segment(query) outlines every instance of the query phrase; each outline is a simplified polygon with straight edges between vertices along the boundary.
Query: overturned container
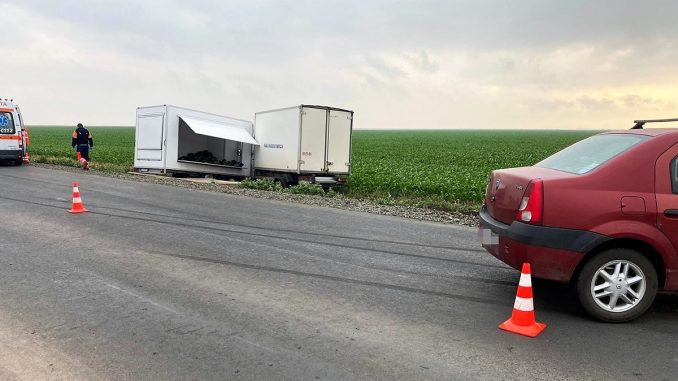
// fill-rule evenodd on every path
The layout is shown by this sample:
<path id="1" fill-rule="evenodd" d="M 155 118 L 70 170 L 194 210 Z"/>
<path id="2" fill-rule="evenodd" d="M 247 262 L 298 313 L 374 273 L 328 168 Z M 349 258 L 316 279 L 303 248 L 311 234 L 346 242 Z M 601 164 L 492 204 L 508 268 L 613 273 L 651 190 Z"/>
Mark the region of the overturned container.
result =
<path id="1" fill-rule="evenodd" d="M 134 170 L 141 173 L 172 174 L 209 174 L 244 178 L 251 175 L 251 158 L 252 146 L 259 145 L 253 136 L 253 124 L 249 121 L 167 105 L 137 108 L 136 123 Z"/>

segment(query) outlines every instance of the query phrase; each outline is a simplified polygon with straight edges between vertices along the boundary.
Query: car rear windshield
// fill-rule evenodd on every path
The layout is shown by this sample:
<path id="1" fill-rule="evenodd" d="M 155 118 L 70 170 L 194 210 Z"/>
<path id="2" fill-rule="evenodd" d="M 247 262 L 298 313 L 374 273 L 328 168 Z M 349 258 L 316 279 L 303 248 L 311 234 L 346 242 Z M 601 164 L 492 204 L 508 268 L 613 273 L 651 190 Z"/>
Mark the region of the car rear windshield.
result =
<path id="1" fill-rule="evenodd" d="M 13 121 L 12 114 L 8 112 L 0 112 L 0 134 L 14 134 L 15 132 L 14 122 Z"/>
<path id="2" fill-rule="evenodd" d="M 558 170 L 576 174 L 584 174 L 590 171 L 648 138 L 647 136 L 627 134 L 604 134 L 592 136 L 562 150 L 540 162 L 535 166 Z"/>

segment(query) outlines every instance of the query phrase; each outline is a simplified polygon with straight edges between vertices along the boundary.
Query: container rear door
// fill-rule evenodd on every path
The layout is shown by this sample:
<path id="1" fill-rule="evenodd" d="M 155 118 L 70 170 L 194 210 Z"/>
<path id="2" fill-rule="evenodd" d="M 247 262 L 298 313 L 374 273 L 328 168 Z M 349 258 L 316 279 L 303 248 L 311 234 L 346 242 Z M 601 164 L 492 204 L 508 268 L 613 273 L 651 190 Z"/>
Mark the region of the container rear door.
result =
<path id="1" fill-rule="evenodd" d="M 255 168 L 265 170 L 274 170 L 288 172 L 299 172 L 300 116 L 300 107 L 295 107 L 274 111 L 264 112 L 255 114 L 254 137 L 261 144 L 254 147 L 254 154 Z"/>
<path id="2" fill-rule="evenodd" d="M 352 115 L 350 112 L 331 110 L 329 114 L 327 158 L 328 173 L 349 173 L 350 169 L 351 141 Z"/>
<path id="3" fill-rule="evenodd" d="M 162 161 L 163 132 L 165 113 L 154 113 L 156 114 L 139 115 L 137 118 L 137 135 L 136 140 L 137 148 L 136 152 L 137 156 L 137 160 L 158 161 Z"/>
<path id="4" fill-rule="evenodd" d="M 303 107 L 302 112 L 301 145 L 301 161 L 300 170 L 303 172 L 322 172 L 326 171 L 325 161 L 326 153 L 325 148 L 326 144 L 327 118 L 328 111 L 322 109 Z"/>

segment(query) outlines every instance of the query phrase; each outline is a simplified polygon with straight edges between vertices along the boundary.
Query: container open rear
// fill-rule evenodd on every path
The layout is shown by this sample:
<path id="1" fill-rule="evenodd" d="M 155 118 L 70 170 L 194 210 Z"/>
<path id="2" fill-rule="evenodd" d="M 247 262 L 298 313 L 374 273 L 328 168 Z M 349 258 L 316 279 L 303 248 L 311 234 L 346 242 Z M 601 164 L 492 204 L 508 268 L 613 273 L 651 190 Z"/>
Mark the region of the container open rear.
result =
<path id="1" fill-rule="evenodd" d="M 239 177 L 246 177 L 250 175 L 251 154 L 251 146 L 259 144 L 252 136 L 252 122 L 173 106 L 140 107 L 137 111 L 137 122 L 135 158 L 135 170 L 140 172 L 167 173 L 209 174 Z"/>

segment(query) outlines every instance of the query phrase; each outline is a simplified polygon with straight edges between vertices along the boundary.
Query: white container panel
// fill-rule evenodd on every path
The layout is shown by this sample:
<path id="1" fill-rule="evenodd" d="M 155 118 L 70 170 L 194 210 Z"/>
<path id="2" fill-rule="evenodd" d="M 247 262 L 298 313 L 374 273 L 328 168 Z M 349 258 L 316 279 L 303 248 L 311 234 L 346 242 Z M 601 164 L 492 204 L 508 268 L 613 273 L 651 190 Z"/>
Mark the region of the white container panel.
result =
<path id="1" fill-rule="evenodd" d="M 137 150 L 136 154 L 138 162 L 139 161 L 158 161 L 158 162 L 162 161 L 162 151 L 160 150 Z"/>
<path id="2" fill-rule="evenodd" d="M 327 110 L 307 107 L 303 107 L 302 112 L 301 147 L 301 163 L 300 168 L 302 172 L 321 172 L 325 170 L 327 118 Z"/>
<path id="3" fill-rule="evenodd" d="M 328 151 L 327 156 L 328 172 L 338 174 L 348 174 L 350 170 L 351 142 L 352 118 L 352 114 L 349 112 L 335 110 L 331 110 L 329 114 L 328 139 Z"/>
<path id="4" fill-rule="evenodd" d="M 254 138 L 258 141 L 260 145 L 255 147 L 255 168 L 262 169 L 277 170 L 287 172 L 293 172 L 297 173 L 299 169 L 300 107 L 290 108 L 267 112 L 257 113 L 255 117 Z"/>
<path id="5" fill-rule="evenodd" d="M 165 117 L 166 113 L 166 106 L 153 106 L 151 107 L 141 107 L 137 109 L 137 113 L 135 133 L 135 160 L 134 164 L 135 168 L 153 168 L 160 169 L 164 168 L 164 152 L 165 154 L 164 140 L 166 136 L 166 121 Z"/>
<path id="6" fill-rule="evenodd" d="M 137 149 L 142 150 L 161 150 L 163 139 L 164 113 L 157 114 L 139 115 L 137 122 Z"/>

